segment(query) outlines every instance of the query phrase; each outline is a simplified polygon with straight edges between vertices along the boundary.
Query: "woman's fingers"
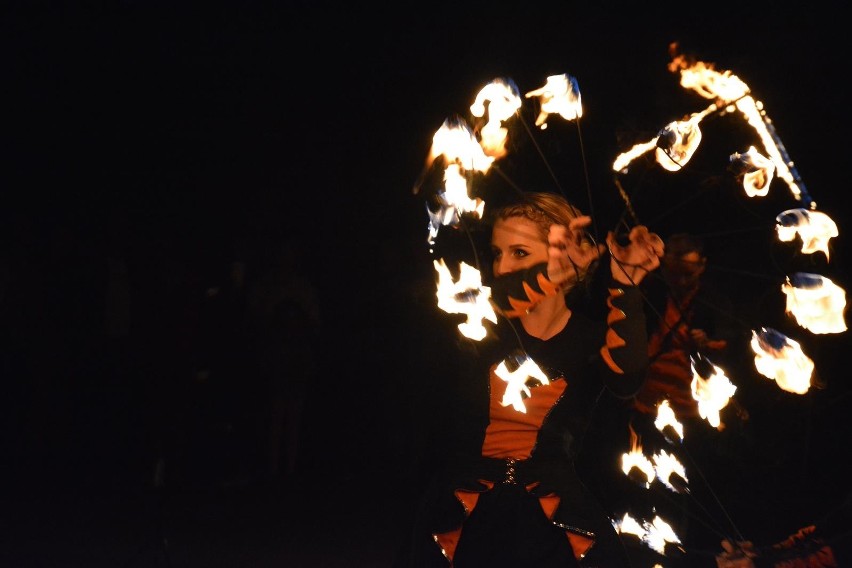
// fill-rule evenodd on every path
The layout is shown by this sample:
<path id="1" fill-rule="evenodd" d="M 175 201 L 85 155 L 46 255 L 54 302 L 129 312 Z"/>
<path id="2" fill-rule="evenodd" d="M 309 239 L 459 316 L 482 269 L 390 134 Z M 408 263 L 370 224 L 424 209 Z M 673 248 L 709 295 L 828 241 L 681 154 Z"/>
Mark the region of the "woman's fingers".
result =
<path id="1" fill-rule="evenodd" d="M 660 258 L 664 252 L 664 244 L 662 240 L 657 234 L 649 232 L 647 227 L 640 225 L 632 228 L 628 234 L 628 243 L 623 246 L 619 244 L 613 232 L 608 232 L 607 241 L 612 258 L 612 275 L 620 282 L 627 284 L 637 284 L 644 278 L 645 274 L 657 268 L 660 263 Z"/>
<path id="2" fill-rule="evenodd" d="M 664 242 L 656 233 L 652 233 L 644 226 L 635 226 L 630 233 L 630 241 L 636 245 L 645 246 L 656 256 L 661 256 L 664 251 Z"/>
<path id="3" fill-rule="evenodd" d="M 636 264 L 640 264 L 642 259 L 651 259 L 662 256 L 664 252 L 664 242 L 656 233 L 652 233 L 648 231 L 647 227 L 641 225 L 632 228 L 628 235 L 628 244 L 624 246 L 620 245 L 617 240 L 614 233 L 610 231 L 607 236 L 607 242 L 611 250 L 618 260 L 629 263 L 634 259 Z"/>
<path id="4" fill-rule="evenodd" d="M 576 231 L 585 231 L 586 228 L 591 225 L 592 221 L 590 216 L 585 215 L 583 216 L 579 216 L 571 220 L 569 225 L 569 229 Z"/>

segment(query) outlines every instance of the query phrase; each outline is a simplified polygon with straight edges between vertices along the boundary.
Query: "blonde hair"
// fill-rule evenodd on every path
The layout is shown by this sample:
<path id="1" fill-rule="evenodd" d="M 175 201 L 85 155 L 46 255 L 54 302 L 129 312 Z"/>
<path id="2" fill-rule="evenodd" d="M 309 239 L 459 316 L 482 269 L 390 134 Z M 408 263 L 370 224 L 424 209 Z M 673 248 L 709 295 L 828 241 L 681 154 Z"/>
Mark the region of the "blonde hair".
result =
<path id="1" fill-rule="evenodd" d="M 521 217 L 530 220 L 537 226 L 539 234 L 543 242 L 547 243 L 551 225 L 556 224 L 568 227 L 571 221 L 583 215 L 581 211 L 564 197 L 558 194 L 545 192 L 527 192 L 517 201 L 502 206 L 492 212 L 492 225 L 498 221 L 504 221 L 510 218 Z M 587 274 L 592 270 L 596 263 L 592 263 L 589 267 L 578 271 L 578 281 L 583 281 Z M 593 244 L 587 238 L 583 243 Z M 567 286 L 565 292 L 572 287 Z"/>
<path id="2" fill-rule="evenodd" d="M 552 193 L 540 192 L 528 192 L 519 201 L 502 206 L 493 213 L 493 221 L 504 220 L 513 217 L 522 217 L 534 222 L 539 229 L 540 236 L 546 243 L 551 224 L 559 224 L 567 227 L 572 220 L 582 215 L 581 211 L 560 195 Z"/>

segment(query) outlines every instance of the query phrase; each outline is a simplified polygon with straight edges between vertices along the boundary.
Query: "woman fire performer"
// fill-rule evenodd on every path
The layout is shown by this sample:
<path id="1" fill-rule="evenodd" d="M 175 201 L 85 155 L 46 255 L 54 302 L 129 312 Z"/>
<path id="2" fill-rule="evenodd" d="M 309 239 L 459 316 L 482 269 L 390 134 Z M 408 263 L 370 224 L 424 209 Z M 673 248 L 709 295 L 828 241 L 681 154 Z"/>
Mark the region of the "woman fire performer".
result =
<path id="1" fill-rule="evenodd" d="M 461 376 L 452 432 L 452 448 L 448 448 L 429 488 L 424 493 L 411 538 L 398 558 L 397 567 L 598 567 L 616 568 L 629 563 L 609 516 L 579 476 L 575 463 L 599 397 L 607 390 L 619 399 L 633 396 L 641 386 L 647 367 L 647 340 L 642 296 L 636 287 L 646 275 L 658 267 L 664 250 L 663 240 L 643 226 L 633 227 L 622 246 L 611 231 L 604 246 L 592 244 L 585 231 L 592 221 L 561 196 L 550 193 L 526 193 L 518 202 L 502 207 L 493 214 L 491 236 L 493 263 L 492 299 L 502 315 L 492 333 L 460 358 Z M 538 379 L 522 376 L 515 404 L 509 404 L 514 384 L 502 377 L 529 360 L 538 366 Z M 608 282 L 590 286 L 605 251 L 609 257 Z"/>

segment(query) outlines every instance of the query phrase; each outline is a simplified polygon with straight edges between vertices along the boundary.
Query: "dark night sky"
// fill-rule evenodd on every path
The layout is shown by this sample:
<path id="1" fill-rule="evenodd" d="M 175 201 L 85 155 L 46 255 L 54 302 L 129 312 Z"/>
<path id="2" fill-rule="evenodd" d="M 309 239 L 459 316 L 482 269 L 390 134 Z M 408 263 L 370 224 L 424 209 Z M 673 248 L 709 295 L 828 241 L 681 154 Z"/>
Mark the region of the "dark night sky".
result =
<path id="1" fill-rule="evenodd" d="M 555 3 L 502 12 L 487 4 L 426 4 L 413 11 L 406 7 L 335 7 L 314 3 L 221 4 L 120 2 L 109 7 L 32 3 L 7 17 L 8 91 L 12 93 L 10 182 L 6 197 L 23 205 L 3 208 L 12 218 L 27 205 L 89 224 L 102 211 L 121 207 L 146 226 L 176 233 L 210 249 L 238 234 L 317 221 L 338 233 L 380 239 L 420 223 L 419 203 L 409 196 L 434 132 L 449 115 L 465 112 L 479 88 L 495 77 L 511 77 L 523 92 L 541 86 L 548 74 L 569 73 L 579 79 L 585 107 L 582 153 L 574 129 L 566 128 L 551 166 L 568 170 L 562 182 L 573 196 L 588 202 L 581 168 L 587 167 L 597 206 L 618 205 L 608 166 L 627 141 L 646 140 L 669 121 L 704 108 L 709 102 L 678 87 L 676 76 L 666 70 L 668 43 L 679 40 L 684 49 L 741 77 L 763 101 L 811 193 L 830 211 L 835 172 L 827 165 L 840 162 L 838 138 L 847 122 L 835 79 L 844 62 L 835 48 L 843 31 L 827 11 L 781 12 L 759 8 L 669 10 L 632 8 L 626 13 L 604 3 L 594 7 Z M 707 149 L 717 142 L 722 159 L 743 147 L 723 139 L 732 121 L 708 121 Z M 723 130 L 713 139 L 713 126 Z"/>
<path id="2" fill-rule="evenodd" d="M 615 3 L 536 2 L 501 10 L 494 3 L 348 4 L 317 2 L 122 2 L 106 3 L 20 2 L 4 9 L 2 33 L 7 167 L 0 204 L 0 246 L 17 284 L 29 272 L 52 301 L 35 324 L 25 308 L 6 306 L 7 334 L 23 346 L 29 338 L 70 353 L 98 320 L 96 271 L 86 272 L 113 243 L 124 243 L 137 267 L 168 267 L 163 257 L 179 259 L 199 274 L 199 289 L 213 283 L 233 255 L 256 256 L 282 233 L 302 232 L 312 246 L 307 256 L 324 296 L 328 338 L 341 346 L 327 361 L 332 376 L 341 377 L 353 361 L 376 366 L 376 382 L 365 388 L 361 378 L 324 390 L 329 408 L 351 419 L 355 402 L 381 403 L 364 428 L 383 436 L 382 421 L 400 418 L 391 408 L 403 376 L 418 366 L 400 353 L 418 354 L 433 330 L 408 309 L 413 293 L 433 276 L 425 245 L 427 220 L 423 202 L 410 191 L 422 170 L 432 135 L 451 114 L 464 114 L 480 88 L 495 77 L 512 77 L 522 93 L 542 86 L 547 75 L 568 73 L 579 80 L 585 112 L 579 131 L 575 124 L 555 125 L 541 140 L 547 159 L 566 191 L 586 210 L 593 206 L 604 229 L 614 224 L 622 209 L 609 164 L 629 141 L 647 141 L 669 122 L 705 108 L 710 102 L 682 89 L 667 68 L 670 42 L 742 78 L 765 107 L 812 197 L 841 227 L 830 265 L 796 257 L 770 244 L 774 217 L 782 209 L 799 207 L 779 179 L 764 203 L 746 202 L 725 178 L 726 156 L 745 149 L 750 133 L 731 117 L 707 118 L 702 149 L 689 170 L 664 175 L 652 166 L 628 181 L 640 219 L 662 234 L 694 228 L 708 235 L 709 249 L 746 306 L 780 283 L 783 260 L 795 260 L 801 269 L 817 268 L 848 287 L 848 247 L 844 242 L 849 112 L 841 75 L 848 69 L 848 50 L 839 48 L 849 34 L 834 9 L 813 3 L 807 8 L 708 3 L 682 11 L 673 2 L 624 11 Z M 72 425 L 80 403 L 88 411 L 99 404 L 56 377 L 35 388 L 4 378 L 25 401 L 52 400 Z M 518 130 L 518 154 L 500 165 L 524 188 L 542 183 L 544 167 L 520 159 L 534 150 Z M 842 373 L 824 372 L 829 387 L 809 402 L 831 413 L 850 390 Z M 818 353 L 828 368 L 839 372 L 846 337 L 821 338 Z M 7 419 L 27 421 L 37 412 L 23 404 Z M 400 433 L 369 448 L 400 450 Z M 825 437 L 812 445 L 811 451 L 837 451 Z M 89 393 L 104 397 L 105 388 L 82 381 Z M 158 299 L 142 288 L 143 306 L 151 307 Z M 74 374 L 59 358 L 54 369 Z M 57 389 L 53 398 L 36 389 Z M 387 323 L 398 313 L 404 323 Z"/>

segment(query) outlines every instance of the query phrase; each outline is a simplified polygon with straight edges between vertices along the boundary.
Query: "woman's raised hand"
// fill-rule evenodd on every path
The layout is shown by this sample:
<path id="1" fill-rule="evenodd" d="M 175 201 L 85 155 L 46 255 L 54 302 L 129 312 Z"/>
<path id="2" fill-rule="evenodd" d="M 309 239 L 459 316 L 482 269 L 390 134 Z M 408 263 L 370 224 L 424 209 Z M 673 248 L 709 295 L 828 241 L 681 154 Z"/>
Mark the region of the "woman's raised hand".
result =
<path id="1" fill-rule="evenodd" d="M 628 243 L 623 246 L 618 243 L 614 234 L 611 230 L 607 236 L 607 245 L 610 251 L 611 259 L 610 265 L 613 278 L 619 283 L 630 286 L 639 284 L 647 273 L 659 267 L 661 258 L 664 253 L 664 241 L 655 233 L 649 232 L 646 226 L 638 225 L 631 229 L 628 235 Z"/>
<path id="2" fill-rule="evenodd" d="M 604 245 L 592 245 L 586 234 L 586 229 L 592 221 L 590 216 L 579 216 L 571 221 L 568 227 L 556 224 L 551 226 L 548 237 L 548 278 L 560 288 L 573 285 L 579 275 L 583 274 L 588 268 L 605 250 Z"/>

